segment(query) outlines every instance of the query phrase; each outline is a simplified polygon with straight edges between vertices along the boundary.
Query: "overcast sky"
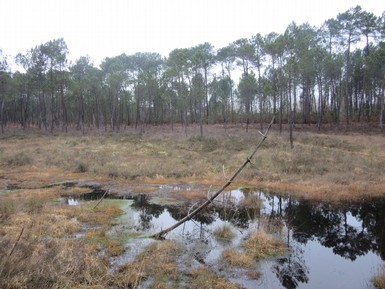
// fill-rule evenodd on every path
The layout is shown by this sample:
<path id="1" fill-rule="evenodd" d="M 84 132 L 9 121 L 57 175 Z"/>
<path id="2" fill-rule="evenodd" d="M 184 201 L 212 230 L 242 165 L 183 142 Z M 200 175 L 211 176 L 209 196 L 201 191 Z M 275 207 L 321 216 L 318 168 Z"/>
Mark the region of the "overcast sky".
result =
<path id="1" fill-rule="evenodd" d="M 81 56 L 89 55 L 94 64 L 98 66 L 105 57 L 112 57 L 122 53 L 131 54 L 138 52 L 157 52 L 164 56 L 168 56 L 169 52 L 176 48 L 187 48 L 206 42 L 212 43 L 217 50 L 240 38 L 248 38 L 258 33 L 265 35 L 271 32 L 283 33 L 290 22 L 295 21 L 298 25 L 306 22 L 318 27 L 327 19 L 332 18 L 354 6 L 359 5 L 365 10 L 379 16 L 385 11 L 385 0 L 230 0 L 59 0 L 0 0 L 0 49 L 11 59 L 18 53 L 23 53 L 35 46 L 57 38 L 64 38 L 69 49 L 69 58 L 72 62 Z"/>

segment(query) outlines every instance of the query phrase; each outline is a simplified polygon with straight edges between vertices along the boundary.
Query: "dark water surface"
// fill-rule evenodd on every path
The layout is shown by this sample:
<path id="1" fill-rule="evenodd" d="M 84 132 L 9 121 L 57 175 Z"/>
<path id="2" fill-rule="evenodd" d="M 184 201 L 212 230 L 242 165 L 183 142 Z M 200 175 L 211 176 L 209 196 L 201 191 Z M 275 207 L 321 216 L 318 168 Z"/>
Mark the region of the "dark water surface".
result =
<path id="1" fill-rule="evenodd" d="M 213 205 L 206 209 L 193 219 L 168 234 L 167 239 L 175 240 L 184 249 L 179 265 L 183 269 L 204 264 L 222 276 L 246 288 L 373 288 L 370 279 L 377 274 L 384 263 L 385 253 L 385 199 L 374 199 L 369 202 L 338 205 L 306 201 L 259 192 L 249 189 L 224 192 Z M 169 200 L 162 202 L 161 196 L 153 199 L 147 195 L 129 196 L 120 224 L 113 229 L 119 234 L 128 231 L 155 233 L 170 226 L 183 217 L 198 204 L 194 202 L 175 203 Z M 248 235 L 258 230 L 263 230 L 284 241 L 290 250 L 283 255 L 256 262 L 256 270 L 263 274 L 257 281 L 246 276 L 247 270 L 229 267 L 220 260 L 221 252 L 227 248 L 240 249 L 240 245 Z M 127 249 L 124 255 L 114 260 L 114 264 L 119 265 L 133 259 L 135 255 L 141 251 L 145 245 L 155 241 L 151 239 L 128 239 Z M 224 224 L 230 224 L 236 236 L 230 243 L 218 241 L 213 235 L 213 231 Z M 248 209 L 238 205 L 244 197 L 259 198 L 262 203 L 261 209 Z M 76 198 L 68 201 L 76 205 Z M 98 198 L 103 193 L 99 191 Z"/>

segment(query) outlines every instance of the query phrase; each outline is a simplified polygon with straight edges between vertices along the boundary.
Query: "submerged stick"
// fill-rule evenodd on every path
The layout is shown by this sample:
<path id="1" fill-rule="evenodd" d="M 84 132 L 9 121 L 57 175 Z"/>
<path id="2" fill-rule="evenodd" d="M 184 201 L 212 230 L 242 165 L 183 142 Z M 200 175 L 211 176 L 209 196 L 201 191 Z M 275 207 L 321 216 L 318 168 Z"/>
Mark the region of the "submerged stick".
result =
<path id="1" fill-rule="evenodd" d="M 197 208 L 191 212 L 183 218 L 170 227 L 159 232 L 151 236 L 152 238 L 159 239 L 165 239 L 166 234 L 178 227 L 187 221 L 191 219 L 207 206 L 229 186 L 236 178 L 246 166 L 247 164 L 251 163 L 251 160 L 266 138 L 269 131 L 274 121 L 275 118 L 274 115 L 269 125 L 264 134 L 261 132 L 262 137 L 258 144 L 257 144 L 255 148 L 250 155 L 227 182 L 214 194 L 210 198 Z"/>

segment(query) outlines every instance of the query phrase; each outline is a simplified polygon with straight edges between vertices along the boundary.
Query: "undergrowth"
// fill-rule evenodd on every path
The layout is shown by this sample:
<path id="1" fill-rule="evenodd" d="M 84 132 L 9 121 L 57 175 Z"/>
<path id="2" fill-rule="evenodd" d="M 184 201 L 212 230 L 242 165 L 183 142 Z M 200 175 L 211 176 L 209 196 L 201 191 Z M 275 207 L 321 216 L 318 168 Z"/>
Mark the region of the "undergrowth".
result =
<path id="1" fill-rule="evenodd" d="M 113 206 L 101 206 L 94 210 L 86 206 L 71 207 L 57 202 L 59 192 L 64 188 L 52 188 L 28 190 L 26 189 L 2 195 L 0 202 L 0 288 L 70 288 L 95 285 L 105 287 L 111 276 L 108 258 L 122 254 L 123 248 L 120 240 L 107 235 L 107 231 L 113 223 L 113 219 L 120 214 L 120 210 Z M 83 230 L 85 225 L 90 226 L 97 226 L 101 229 L 91 229 L 86 233 L 84 238 L 73 238 L 72 235 Z"/>
<path id="2" fill-rule="evenodd" d="M 224 130 L 208 127 L 203 137 L 191 129 L 188 136 L 163 129 L 148 129 L 143 135 L 130 130 L 115 134 L 90 134 L 82 136 L 77 134 L 66 134 L 53 136 L 42 134 L 29 134 L 24 137 L 3 136 L 0 140 L 0 169 L 6 172 L 9 168 L 28 169 L 35 171 L 59 169 L 65 172 L 70 172 L 90 177 L 110 178 L 116 181 L 154 179 L 164 178 L 171 180 L 191 178 L 197 181 L 216 184 L 233 173 L 247 158 L 254 147 L 260 140 L 260 135 L 254 130 L 247 132 L 235 128 Z M 336 191 L 341 192 L 340 197 L 349 199 L 366 195 L 384 195 L 380 188 L 385 182 L 385 176 L 381 173 L 385 163 L 385 155 L 383 151 L 383 139 L 382 135 L 338 134 L 325 134 L 302 131 L 294 131 L 294 149 L 289 148 L 288 135 L 272 131 L 265 142 L 238 179 L 239 183 L 277 191 L 287 191 L 311 198 L 327 198 Z"/>

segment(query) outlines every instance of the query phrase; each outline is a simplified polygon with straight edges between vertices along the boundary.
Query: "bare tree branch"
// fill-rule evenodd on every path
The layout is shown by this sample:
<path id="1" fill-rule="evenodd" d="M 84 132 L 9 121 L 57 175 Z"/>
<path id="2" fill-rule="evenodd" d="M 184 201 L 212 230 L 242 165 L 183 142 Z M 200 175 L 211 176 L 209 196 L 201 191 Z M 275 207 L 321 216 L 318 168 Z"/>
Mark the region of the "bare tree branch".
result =
<path id="1" fill-rule="evenodd" d="M 269 131 L 274 121 L 274 115 L 269 125 L 264 134 L 260 133 L 263 136 L 250 155 L 227 182 L 214 194 L 210 198 L 197 208 L 191 212 L 190 212 L 183 218 L 170 227 L 159 232 L 151 236 L 152 238 L 159 239 L 164 239 L 167 234 L 187 221 L 191 219 L 207 206 L 229 186 L 236 178 L 246 166 L 247 164 L 251 163 L 251 160 L 266 138 Z"/>

